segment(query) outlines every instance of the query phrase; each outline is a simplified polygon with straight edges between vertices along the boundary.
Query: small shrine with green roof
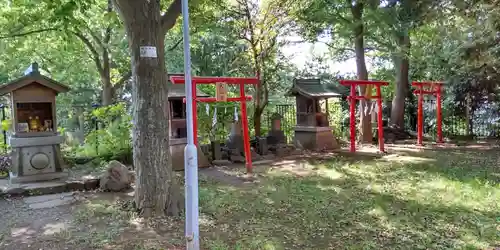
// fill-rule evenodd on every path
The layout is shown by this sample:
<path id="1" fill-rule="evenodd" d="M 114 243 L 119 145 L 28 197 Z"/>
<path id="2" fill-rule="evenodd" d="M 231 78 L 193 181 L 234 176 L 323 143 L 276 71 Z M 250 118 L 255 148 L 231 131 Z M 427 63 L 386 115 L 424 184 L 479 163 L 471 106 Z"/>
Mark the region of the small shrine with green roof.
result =
<path id="1" fill-rule="evenodd" d="M 292 88 L 287 92 L 287 96 L 294 96 L 296 100 L 296 125 L 294 129 L 295 133 L 294 140 L 295 145 L 302 148 L 312 150 L 327 150 L 339 148 L 339 145 L 328 122 L 328 113 L 326 109 L 329 98 L 343 98 L 341 92 L 334 84 L 323 84 L 320 79 L 294 79 Z M 323 111 L 319 101 L 325 101 L 325 110 Z"/>

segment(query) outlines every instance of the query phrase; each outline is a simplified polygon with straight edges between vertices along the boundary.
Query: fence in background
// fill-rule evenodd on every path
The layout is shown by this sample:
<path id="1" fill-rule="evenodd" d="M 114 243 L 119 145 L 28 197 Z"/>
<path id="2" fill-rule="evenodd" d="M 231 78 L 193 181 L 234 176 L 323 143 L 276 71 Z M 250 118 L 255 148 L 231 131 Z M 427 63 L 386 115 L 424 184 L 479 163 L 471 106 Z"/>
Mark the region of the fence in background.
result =
<path id="1" fill-rule="evenodd" d="M 281 126 L 285 134 L 288 143 L 291 143 L 293 141 L 294 133 L 294 128 L 296 125 L 296 108 L 295 104 L 279 104 L 277 105 L 271 105 L 266 111 L 263 116 L 263 127 L 266 133 L 263 133 L 264 136 L 271 128 L 271 118 L 274 113 L 278 114 L 282 117 Z M 335 134 L 338 137 L 345 137 L 348 130 L 349 123 L 348 122 L 348 110 L 342 107 L 341 102 L 329 102 L 326 108 L 328 114 L 329 124 L 333 129 Z"/>
<path id="2" fill-rule="evenodd" d="M 483 138 L 500 138 L 500 113 L 495 104 L 489 103 L 485 103 L 473 111 L 469 112 L 469 116 L 468 118 L 465 111 L 456 108 L 452 109 L 450 107 L 442 110 L 443 114 L 443 122 L 442 127 L 444 136 L 450 138 L 460 137 Z M 424 132 L 427 136 L 435 138 L 437 129 L 436 118 L 436 100 L 430 99 L 424 100 L 424 110 L 423 114 L 424 118 Z M 405 130 L 416 132 L 417 128 L 417 109 L 415 104 L 407 102 L 406 107 L 407 107 L 405 115 Z"/>

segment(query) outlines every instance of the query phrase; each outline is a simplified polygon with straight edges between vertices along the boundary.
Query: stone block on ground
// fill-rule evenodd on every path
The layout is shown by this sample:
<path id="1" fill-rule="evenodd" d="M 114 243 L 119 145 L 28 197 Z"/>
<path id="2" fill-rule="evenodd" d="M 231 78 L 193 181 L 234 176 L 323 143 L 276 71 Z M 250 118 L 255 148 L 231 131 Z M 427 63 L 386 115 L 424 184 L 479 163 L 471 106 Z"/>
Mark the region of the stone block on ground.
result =
<path id="1" fill-rule="evenodd" d="M 25 194 L 27 191 L 23 188 L 19 186 L 11 186 L 13 187 L 6 186 L 6 187 L 2 189 L 2 193 L 7 195 L 16 196 Z"/>
<path id="2" fill-rule="evenodd" d="M 107 166 L 107 170 L 100 179 L 99 183 L 102 190 L 118 192 L 130 188 L 133 181 L 133 177 L 131 176 L 127 167 L 121 163 L 117 161 L 110 161 Z"/>
<path id="3" fill-rule="evenodd" d="M 264 160 L 274 160 L 275 158 L 276 157 L 272 154 L 266 154 L 268 155 L 264 155 L 262 156 Z"/>
<path id="4" fill-rule="evenodd" d="M 65 193 L 46 195 L 27 197 L 23 199 L 24 203 L 27 204 L 30 209 L 34 209 L 51 208 L 59 206 L 64 205 L 70 204 L 76 201 L 75 197 L 74 197 L 72 192 L 68 192 L 70 193 Z"/>
<path id="5" fill-rule="evenodd" d="M 266 138 L 259 138 L 258 143 L 258 153 L 261 155 L 267 155 L 269 150 Z"/>
<path id="6" fill-rule="evenodd" d="M 21 186 L 25 189 L 28 194 L 35 195 L 39 195 L 52 194 L 65 192 L 67 191 L 67 187 L 66 182 L 62 181 L 58 182 L 39 182 L 22 184 Z"/>
<path id="7" fill-rule="evenodd" d="M 84 189 L 88 191 L 89 190 L 94 190 L 100 187 L 100 180 L 98 179 L 86 179 L 88 180 L 84 180 Z"/>
<path id="8" fill-rule="evenodd" d="M 170 148 L 172 167 L 172 169 L 176 171 L 183 170 L 184 170 L 184 151 L 185 147 L 187 144 L 187 140 L 184 138 L 177 138 L 175 139 L 171 139 Z M 202 151 L 200 147 L 197 147 L 198 157 L 198 166 L 199 168 L 208 167 L 210 166 L 210 162 L 206 156 Z"/>
<path id="9" fill-rule="evenodd" d="M 290 155 L 295 155 L 293 156 L 300 155 L 304 154 L 305 151 L 300 149 L 299 149 L 294 149 L 290 150 Z"/>
<path id="10" fill-rule="evenodd" d="M 212 141 L 214 142 L 211 142 L 211 148 L 212 158 L 215 162 L 215 160 L 219 160 L 223 159 L 222 156 L 222 151 L 221 147 L 220 142 L 216 141 Z"/>
<path id="11" fill-rule="evenodd" d="M 67 189 L 71 191 L 81 191 L 85 190 L 85 185 L 84 181 L 78 180 L 72 180 L 70 181 L 66 181 Z"/>
<path id="12" fill-rule="evenodd" d="M 287 145 L 277 145 L 275 148 L 275 152 L 276 156 L 281 157 L 288 155 L 289 151 L 287 147 L 285 146 Z"/>
<path id="13" fill-rule="evenodd" d="M 258 161 L 262 160 L 262 156 L 257 153 L 254 148 L 251 148 L 251 157 L 252 161 Z"/>
<path id="14" fill-rule="evenodd" d="M 244 163 L 245 161 L 245 157 L 240 155 L 230 155 L 230 161 L 234 163 Z"/>
<path id="15" fill-rule="evenodd" d="M 217 166 L 226 166 L 231 164 L 231 162 L 227 160 L 215 160 L 211 162 L 213 163 L 212 164 L 216 165 Z"/>
<path id="16" fill-rule="evenodd" d="M 267 137 L 266 137 L 268 145 L 273 145 L 285 143 L 286 139 L 284 132 L 279 130 L 275 130 L 277 131 L 270 131 Z"/>

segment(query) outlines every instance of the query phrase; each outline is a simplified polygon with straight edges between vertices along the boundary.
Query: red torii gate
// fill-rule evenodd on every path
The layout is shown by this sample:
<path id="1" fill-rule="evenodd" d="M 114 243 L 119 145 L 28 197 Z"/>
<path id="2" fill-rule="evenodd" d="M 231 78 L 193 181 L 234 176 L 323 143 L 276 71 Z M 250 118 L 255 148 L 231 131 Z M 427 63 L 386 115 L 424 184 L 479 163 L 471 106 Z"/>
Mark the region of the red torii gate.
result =
<path id="1" fill-rule="evenodd" d="M 418 110 L 417 117 L 418 115 L 417 134 L 417 145 L 423 145 L 423 95 L 436 95 L 436 101 L 437 105 L 436 109 L 437 129 L 437 143 L 443 143 L 442 124 L 442 118 L 441 97 L 441 93 L 443 82 L 432 82 L 412 82 L 412 86 L 418 88 L 412 92 L 418 96 Z M 424 90 L 424 87 L 428 88 L 430 90 Z"/>
<path id="2" fill-rule="evenodd" d="M 379 148 L 380 152 L 385 152 L 383 133 L 382 108 L 382 101 L 381 86 L 386 86 L 390 83 L 382 81 L 362 80 L 340 80 L 340 84 L 346 86 L 350 86 L 350 95 L 347 97 L 350 102 L 350 152 L 356 152 L 356 123 L 355 110 L 356 100 L 361 100 L 376 99 L 378 107 L 377 122 L 378 126 Z M 371 92 L 367 95 L 356 95 L 356 87 L 359 85 L 363 85 L 367 87 L 371 91 L 370 85 L 375 85 L 376 89 L 376 96 L 371 96 Z"/>
<path id="3" fill-rule="evenodd" d="M 239 85 L 239 89 L 240 97 L 226 98 L 222 100 L 218 97 L 210 97 L 206 98 L 196 97 L 196 94 L 193 95 L 193 104 L 192 108 L 193 120 L 193 130 L 194 144 L 197 145 L 197 107 L 196 103 L 199 102 L 209 103 L 216 102 L 240 102 L 242 124 L 245 156 L 247 173 L 252 173 L 252 166 L 250 144 L 248 124 L 247 113 L 247 107 L 246 102 L 252 100 L 252 96 L 245 96 L 245 85 L 257 85 L 261 81 L 256 77 L 251 78 L 233 77 L 196 77 L 192 76 L 192 93 L 196 93 L 196 84 L 215 84 L 219 83 L 224 84 Z M 171 76 L 170 81 L 174 84 L 185 84 L 184 76 Z"/>

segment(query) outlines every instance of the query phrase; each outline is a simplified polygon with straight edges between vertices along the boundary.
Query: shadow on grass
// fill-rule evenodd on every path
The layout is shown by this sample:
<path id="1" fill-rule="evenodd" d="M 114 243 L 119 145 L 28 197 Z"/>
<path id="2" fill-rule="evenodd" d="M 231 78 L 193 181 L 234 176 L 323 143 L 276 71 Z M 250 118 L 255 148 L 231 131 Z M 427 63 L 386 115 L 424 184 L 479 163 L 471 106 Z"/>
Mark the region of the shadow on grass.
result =
<path id="1" fill-rule="evenodd" d="M 484 183 L 496 184 L 500 183 L 500 148 L 476 149 L 478 148 L 460 148 L 456 149 L 448 149 L 426 150 L 420 152 L 401 150 L 398 153 L 415 157 L 421 157 L 434 159 L 437 163 L 433 164 L 410 164 L 404 166 L 415 171 L 425 171 L 438 174 L 450 179 L 462 182 L 475 183 L 483 184 Z"/>
<path id="2" fill-rule="evenodd" d="M 427 193 L 440 192 L 435 198 L 431 196 L 423 197 L 399 186 L 411 186 L 420 181 L 427 181 L 428 173 L 415 171 L 410 168 L 404 168 L 400 165 L 380 166 L 384 171 L 365 172 L 355 166 L 334 165 L 322 162 L 327 165 L 327 171 L 336 171 L 335 178 L 313 175 L 301 178 L 284 172 L 269 173 L 261 186 L 251 190 L 235 190 L 224 185 L 215 183 L 201 183 L 200 202 L 204 222 L 201 226 L 203 241 L 206 249 L 445 249 L 493 247 L 496 239 L 495 218 L 500 215 L 482 206 L 475 209 L 457 202 L 445 202 L 448 194 L 446 190 L 427 189 Z"/>
<path id="3" fill-rule="evenodd" d="M 333 160 L 337 162 L 344 164 L 354 164 L 362 162 L 366 164 L 372 164 L 381 159 L 384 156 L 381 154 L 367 153 L 359 152 L 361 153 L 339 152 L 332 155 L 327 155 L 324 157 L 318 158 L 320 157 L 316 157 L 304 158 L 308 163 L 314 165 L 321 165 L 326 163 L 330 163 Z M 328 167 L 331 164 L 327 164 Z"/>

